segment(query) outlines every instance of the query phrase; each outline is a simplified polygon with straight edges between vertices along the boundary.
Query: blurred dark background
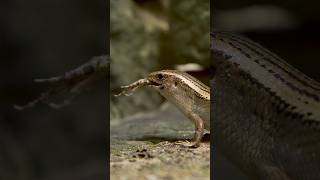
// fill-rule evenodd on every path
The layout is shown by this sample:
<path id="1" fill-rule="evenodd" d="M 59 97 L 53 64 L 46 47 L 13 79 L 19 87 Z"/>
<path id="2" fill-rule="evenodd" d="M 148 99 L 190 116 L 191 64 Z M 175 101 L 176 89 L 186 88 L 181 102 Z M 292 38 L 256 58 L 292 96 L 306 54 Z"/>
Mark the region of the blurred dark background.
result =
<path id="1" fill-rule="evenodd" d="M 220 0 L 214 0 L 213 5 L 213 28 L 234 31 L 242 34 L 256 41 L 266 47 L 309 76 L 319 81 L 320 79 L 320 73 L 318 69 L 320 62 L 318 59 L 318 53 L 320 46 L 320 13 L 317 7 L 318 7 L 319 3 L 313 0 L 308 0 L 304 1 L 300 0 L 286 0 L 282 1 L 270 0 L 264 0 L 254 1 L 250 0 L 242 1 Z"/>
<path id="2" fill-rule="evenodd" d="M 319 2 L 312 0 L 261 0 L 257 1 L 249 0 L 238 1 L 226 0 L 212 0 L 213 10 L 211 7 L 211 28 L 236 32 L 244 35 L 257 42 L 278 55 L 284 59 L 289 63 L 304 73 L 316 80 L 320 82 L 320 73 L 319 69 L 320 63 L 319 59 L 320 39 L 319 33 L 320 31 L 320 23 Z M 217 151 L 214 155 L 214 163 L 216 179 L 246 179 L 246 177 Z"/>
<path id="3" fill-rule="evenodd" d="M 106 0 L 90 1 L 68 0 L 43 1 L 39 0 L 1 0 L 0 5 L 0 78 L 0 160 L 0 179 L 14 180 L 43 179 L 102 179 L 107 177 L 108 135 L 108 116 L 107 109 L 108 99 L 105 79 L 96 83 L 84 92 L 69 105 L 60 109 L 53 109 L 45 105 L 40 105 L 34 108 L 18 111 L 13 108 L 13 104 L 24 104 L 34 98 L 47 89 L 46 84 L 37 84 L 33 82 L 33 78 L 45 78 L 60 75 L 91 59 L 92 57 L 109 53 L 108 26 L 109 6 Z"/>

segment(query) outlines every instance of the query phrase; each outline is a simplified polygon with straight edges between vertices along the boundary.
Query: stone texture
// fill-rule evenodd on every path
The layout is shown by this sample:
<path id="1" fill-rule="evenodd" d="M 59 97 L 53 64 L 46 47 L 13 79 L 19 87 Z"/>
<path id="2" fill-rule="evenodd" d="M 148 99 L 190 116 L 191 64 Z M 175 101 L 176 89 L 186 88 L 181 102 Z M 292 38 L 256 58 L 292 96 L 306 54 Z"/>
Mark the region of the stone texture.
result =
<path id="1" fill-rule="evenodd" d="M 182 113 L 171 104 L 165 103 L 160 109 L 152 112 L 140 114 L 126 118 L 118 123 L 111 125 L 111 156 L 110 161 L 111 179 L 199 179 L 209 179 L 210 175 L 210 145 L 209 141 L 202 142 L 200 148 L 192 149 L 182 145 L 190 145 L 189 140 L 193 137 L 194 127 L 190 120 L 185 117 Z"/>

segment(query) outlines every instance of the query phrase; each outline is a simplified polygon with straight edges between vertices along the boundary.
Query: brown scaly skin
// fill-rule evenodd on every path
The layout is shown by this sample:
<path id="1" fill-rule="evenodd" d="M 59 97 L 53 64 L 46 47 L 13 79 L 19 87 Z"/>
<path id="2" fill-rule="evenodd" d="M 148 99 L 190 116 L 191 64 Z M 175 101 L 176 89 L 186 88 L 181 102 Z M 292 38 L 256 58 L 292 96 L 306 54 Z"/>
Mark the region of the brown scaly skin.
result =
<path id="1" fill-rule="evenodd" d="M 155 89 L 160 92 L 163 96 L 178 107 L 186 116 L 194 122 L 195 126 L 195 130 L 194 143 L 191 147 L 199 147 L 205 129 L 210 130 L 210 122 L 209 118 L 210 116 L 209 112 L 210 106 L 210 88 L 188 74 L 183 72 L 172 70 L 164 70 L 160 71 L 154 72 L 148 75 L 147 79 L 152 82 L 151 87 Z"/>
<path id="2" fill-rule="evenodd" d="M 127 86 L 122 86 L 122 91 L 119 95 L 125 94 L 129 94 L 137 88 L 144 86 L 148 86 L 156 90 L 169 101 L 175 105 L 190 119 L 194 122 L 195 126 L 195 131 L 194 142 L 191 147 L 199 147 L 205 129 L 210 130 L 210 123 L 209 119 L 210 115 L 209 113 L 210 109 L 210 88 L 199 81 L 190 75 L 186 73 L 180 71 L 172 70 L 163 70 L 151 73 L 144 79 L 139 80 Z"/>
<path id="3" fill-rule="evenodd" d="M 211 35 L 211 49 L 212 61 L 215 74 L 211 81 L 213 100 L 211 112 L 214 131 L 214 137 L 215 147 L 240 168 L 252 179 L 266 179 L 270 180 L 291 179 L 303 180 L 312 179 L 320 179 L 320 87 L 319 83 L 311 79 L 288 64 L 277 56 L 251 40 L 231 33 L 214 31 Z"/>

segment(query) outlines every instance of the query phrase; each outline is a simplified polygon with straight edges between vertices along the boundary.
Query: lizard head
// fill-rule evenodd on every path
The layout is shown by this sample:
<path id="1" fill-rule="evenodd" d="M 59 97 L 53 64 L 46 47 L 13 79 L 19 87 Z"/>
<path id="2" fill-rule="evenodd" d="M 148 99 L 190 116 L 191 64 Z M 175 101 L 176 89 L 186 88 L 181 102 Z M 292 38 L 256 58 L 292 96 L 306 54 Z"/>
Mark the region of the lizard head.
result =
<path id="1" fill-rule="evenodd" d="M 162 71 L 157 71 L 149 74 L 146 78 L 149 82 L 149 86 L 150 86 L 161 92 L 162 91 L 171 91 L 177 88 L 179 82 L 180 82 L 178 74 L 179 74 L 179 71 L 173 70 L 160 70 Z"/>

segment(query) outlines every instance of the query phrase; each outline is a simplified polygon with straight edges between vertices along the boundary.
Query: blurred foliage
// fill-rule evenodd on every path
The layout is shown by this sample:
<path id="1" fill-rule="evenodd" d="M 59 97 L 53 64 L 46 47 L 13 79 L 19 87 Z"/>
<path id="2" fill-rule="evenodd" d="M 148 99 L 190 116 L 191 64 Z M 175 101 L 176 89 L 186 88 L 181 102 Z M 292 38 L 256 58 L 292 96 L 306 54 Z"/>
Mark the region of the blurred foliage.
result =
<path id="1" fill-rule="evenodd" d="M 210 66 L 210 57 L 209 48 L 210 42 L 209 37 L 210 27 L 209 25 L 210 21 L 209 0 L 201 1 L 183 1 L 179 0 L 177 1 L 171 1 L 171 5 L 169 8 L 169 20 L 170 28 L 166 36 L 167 36 L 165 46 L 161 46 L 164 50 L 162 58 L 163 62 L 161 63 L 166 63 L 170 64 L 175 63 L 180 63 L 180 64 L 193 62 L 198 63 L 206 67 Z M 167 50 L 168 52 L 164 51 Z"/>
<path id="2" fill-rule="evenodd" d="M 111 0 L 111 10 L 110 14 L 111 36 L 110 44 L 111 48 L 111 88 L 114 89 L 122 85 L 131 83 L 143 77 L 147 74 L 153 71 L 167 68 L 172 69 L 175 64 L 179 64 L 195 62 L 205 66 L 209 65 L 209 22 L 210 18 L 209 7 L 209 1 L 200 1 L 193 0 L 187 1 L 177 0 L 173 1 L 167 0 Z M 115 98 L 111 98 L 111 120 L 119 119 L 128 115 L 136 113 L 140 111 L 150 110 L 158 107 L 162 100 L 157 93 L 148 90 L 135 92 L 134 96 Z"/>
<path id="3" fill-rule="evenodd" d="M 122 85 L 130 83 L 141 78 L 157 65 L 157 57 L 159 53 L 158 47 L 159 35 L 161 31 L 158 27 L 148 28 L 148 23 L 144 18 L 153 15 L 143 9 L 136 2 L 129 0 L 112 0 L 110 3 L 111 10 L 110 15 L 110 23 L 111 27 L 110 32 L 111 37 L 110 41 L 111 63 L 111 88 L 113 89 Z M 121 98 L 113 98 L 111 102 L 111 118 L 122 116 L 122 114 L 130 114 L 134 113 L 139 109 L 149 109 L 159 104 L 160 98 L 155 93 L 149 92 L 147 93 L 140 93 L 137 95 L 131 97 Z M 122 104 L 117 106 L 113 103 Z M 157 21 L 154 17 L 152 20 Z M 147 98 L 151 101 L 146 101 Z"/>

